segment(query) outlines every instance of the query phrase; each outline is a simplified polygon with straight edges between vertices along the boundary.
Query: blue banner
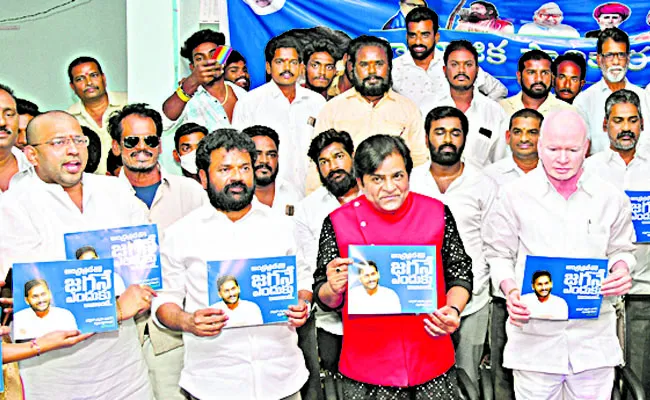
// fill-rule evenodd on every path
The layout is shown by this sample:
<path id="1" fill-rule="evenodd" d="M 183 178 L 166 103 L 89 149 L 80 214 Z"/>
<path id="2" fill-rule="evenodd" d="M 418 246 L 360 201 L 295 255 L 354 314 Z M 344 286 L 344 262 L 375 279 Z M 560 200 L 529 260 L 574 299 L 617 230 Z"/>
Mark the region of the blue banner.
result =
<path id="1" fill-rule="evenodd" d="M 588 58 L 587 85 L 598 81 L 602 77 L 596 61 L 596 36 L 601 26 L 617 25 L 628 33 L 632 40 L 629 70 L 627 76 L 634 83 L 644 87 L 650 80 L 650 68 L 646 68 L 650 54 L 650 3 L 639 0 L 625 2 L 577 1 L 563 0 L 551 3 L 504 0 L 492 2 L 429 0 L 429 6 L 437 12 L 440 18 L 440 40 L 436 51 L 442 51 L 451 40 L 464 39 L 471 41 L 479 52 L 481 67 L 506 85 L 511 96 L 520 90 L 516 80 L 517 62 L 521 54 L 531 49 L 542 49 L 554 57 L 570 50 L 579 51 Z M 231 45 L 243 54 L 247 61 L 253 88 L 265 82 L 264 47 L 270 38 L 290 29 L 324 26 L 343 31 L 352 37 L 367 34 L 383 37 L 391 43 L 396 57 L 407 51 L 404 12 L 408 12 L 409 4 L 426 4 L 425 0 L 409 0 L 402 3 L 397 0 L 332 0 L 324 1 L 302 0 L 228 0 L 228 7 Z"/>
<path id="2" fill-rule="evenodd" d="M 636 237 L 636 243 L 650 243 L 650 192 L 646 191 L 626 191 L 626 193 L 630 199 L 632 208 L 632 221 L 634 226 Z"/>

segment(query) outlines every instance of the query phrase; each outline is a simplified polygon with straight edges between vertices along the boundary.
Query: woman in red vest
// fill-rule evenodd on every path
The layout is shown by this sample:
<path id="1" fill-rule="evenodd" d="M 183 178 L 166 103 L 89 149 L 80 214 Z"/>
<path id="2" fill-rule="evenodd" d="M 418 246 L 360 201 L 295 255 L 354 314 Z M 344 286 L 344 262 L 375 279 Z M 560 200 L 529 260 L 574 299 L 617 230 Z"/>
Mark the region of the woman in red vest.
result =
<path id="1" fill-rule="evenodd" d="M 450 210 L 440 201 L 409 191 L 409 175 L 413 166 L 408 148 L 403 140 L 397 136 L 377 135 L 364 140 L 356 150 L 354 158 L 355 174 L 365 194 L 332 212 L 324 222 L 320 240 L 314 288 L 316 302 L 325 310 L 341 310 L 344 335 L 339 367 L 343 378 L 344 398 L 349 400 L 366 399 L 390 400 L 413 399 L 458 399 L 455 371 L 453 367 L 455 362 L 453 345 L 450 336 L 460 325 L 460 314 L 469 300 L 472 289 L 471 258 L 466 254 Z M 349 315 L 347 307 L 347 266 L 353 262 L 348 257 L 349 244 L 368 245 L 433 245 L 436 249 L 437 304 L 440 308 L 431 314 L 373 315 Z"/>

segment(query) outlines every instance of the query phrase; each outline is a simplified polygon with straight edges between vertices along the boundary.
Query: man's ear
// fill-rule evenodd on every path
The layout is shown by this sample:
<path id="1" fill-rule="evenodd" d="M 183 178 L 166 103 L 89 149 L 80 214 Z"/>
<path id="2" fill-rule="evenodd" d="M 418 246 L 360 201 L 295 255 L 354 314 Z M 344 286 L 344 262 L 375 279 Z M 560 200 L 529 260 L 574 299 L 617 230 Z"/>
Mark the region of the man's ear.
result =
<path id="1" fill-rule="evenodd" d="M 208 188 L 208 180 L 207 175 L 205 170 L 200 169 L 199 172 L 199 177 L 202 185 L 205 190 L 209 189 Z"/>
<path id="2" fill-rule="evenodd" d="M 36 154 L 36 149 L 32 146 L 28 145 L 24 147 L 23 151 L 26 157 L 30 163 L 34 166 L 38 166 L 38 162 Z"/>
<path id="3" fill-rule="evenodd" d="M 121 156 L 121 148 L 117 141 L 113 140 L 112 141 L 111 150 L 113 154 L 114 155 L 118 157 Z"/>
<path id="4" fill-rule="evenodd" d="M 271 66 L 269 62 L 266 62 L 265 66 L 266 70 L 266 74 L 271 75 Z"/>
<path id="5" fill-rule="evenodd" d="M 175 148 L 172 152 L 173 157 L 176 163 L 181 163 L 180 156 Z"/>

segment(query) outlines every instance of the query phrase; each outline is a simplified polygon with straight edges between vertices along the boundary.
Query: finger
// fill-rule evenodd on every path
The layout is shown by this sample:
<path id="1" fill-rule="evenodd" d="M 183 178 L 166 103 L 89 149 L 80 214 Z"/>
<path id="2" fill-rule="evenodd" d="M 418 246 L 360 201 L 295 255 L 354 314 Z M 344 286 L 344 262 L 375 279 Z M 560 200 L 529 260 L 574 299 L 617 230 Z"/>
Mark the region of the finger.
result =
<path id="1" fill-rule="evenodd" d="M 13 299 L 11 298 L 0 298 L 0 304 L 13 304 Z"/>
<path id="2" fill-rule="evenodd" d="M 515 321 L 512 316 L 508 319 L 511 324 L 518 327 L 523 327 L 523 323 L 520 322 L 516 320 Z"/>
<path id="3" fill-rule="evenodd" d="M 632 281 L 631 276 L 627 275 L 622 275 L 624 276 L 617 277 L 611 280 L 608 280 L 609 278 L 604 281 L 603 282 L 601 286 L 601 290 L 605 290 L 619 286 L 627 283 Z"/>
<path id="4" fill-rule="evenodd" d="M 209 316 L 214 315 L 223 315 L 224 311 L 220 309 L 210 308 L 204 308 L 206 309 L 202 309 L 195 311 L 195 315 Z"/>
<path id="5" fill-rule="evenodd" d="M 289 310 L 297 312 L 305 312 L 307 311 L 307 307 L 303 302 L 302 304 L 294 305 L 290 305 L 288 306 Z"/>
<path id="6" fill-rule="evenodd" d="M 298 319 L 302 319 L 306 318 L 307 314 L 306 310 L 302 310 L 304 311 L 285 311 L 285 316 L 286 314 L 288 318 Z"/>
<path id="7" fill-rule="evenodd" d="M 434 316 L 435 316 L 446 326 L 456 325 L 455 324 L 455 318 L 450 316 L 446 315 L 439 310 L 434 311 Z"/>
<path id="8" fill-rule="evenodd" d="M 447 333 L 447 332 L 438 326 L 433 321 L 428 319 L 424 319 L 425 329 L 427 329 L 427 331 L 435 336 L 439 336 L 448 334 Z"/>

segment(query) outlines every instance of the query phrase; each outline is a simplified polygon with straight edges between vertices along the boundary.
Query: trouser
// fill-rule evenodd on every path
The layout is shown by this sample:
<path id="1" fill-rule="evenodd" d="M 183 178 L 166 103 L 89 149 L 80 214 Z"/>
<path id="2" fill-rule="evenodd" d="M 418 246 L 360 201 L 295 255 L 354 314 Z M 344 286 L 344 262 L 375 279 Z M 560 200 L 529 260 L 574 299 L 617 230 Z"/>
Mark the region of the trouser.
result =
<path id="1" fill-rule="evenodd" d="M 490 359 L 491 373 L 493 382 L 495 399 L 502 400 L 510 400 L 514 399 L 513 378 L 512 370 L 503 367 L 503 354 L 507 338 L 505 326 L 508 319 L 508 314 L 505 300 L 500 298 L 494 297 L 492 303 L 491 331 L 490 332 Z"/>
<path id="2" fill-rule="evenodd" d="M 356 381 L 343 376 L 343 392 L 345 400 L 452 400 L 459 399 L 459 392 L 455 368 L 452 367 L 449 371 L 423 384 L 410 387 L 395 387 L 374 385 Z"/>
<path id="3" fill-rule="evenodd" d="M 278 400 L 302 400 L 300 392 L 296 392 L 295 394 L 285 397 Z M 199 398 L 195 397 L 189 393 L 186 392 L 186 396 L 185 399 L 188 400 L 200 400 Z"/>
<path id="4" fill-rule="evenodd" d="M 489 312 L 488 303 L 478 311 L 470 315 L 461 318 L 461 323 L 456 336 L 457 343 L 456 354 L 456 366 L 465 371 L 472 382 L 478 387 L 479 375 L 479 367 L 484 350 L 487 331 Z"/>
<path id="5" fill-rule="evenodd" d="M 647 398 L 650 398 L 650 295 L 628 295 L 625 299 L 625 312 L 626 362 L 641 381 Z"/>
<path id="6" fill-rule="evenodd" d="M 184 364 L 184 347 L 180 347 L 155 356 L 149 336 L 146 334 L 142 347 L 143 354 L 148 368 L 149 379 L 153 389 L 155 400 L 183 400 L 184 396 L 179 385 L 180 374 Z"/>
<path id="7" fill-rule="evenodd" d="M 584 371 L 576 374 L 552 374 L 517 370 L 513 370 L 515 396 L 517 400 L 609 400 L 611 396 L 615 374 L 613 366 Z"/>
<path id="8" fill-rule="evenodd" d="M 305 363 L 309 373 L 308 379 L 301 390 L 302 399 L 307 400 L 323 400 L 323 393 L 320 381 L 320 369 L 318 355 L 316 333 L 315 315 L 312 313 L 303 326 L 297 328 L 298 340 L 298 344 L 304 354 Z"/>
<path id="9" fill-rule="evenodd" d="M 317 330 L 318 350 L 322 368 L 334 374 L 338 373 L 338 366 L 342 345 L 342 336 L 331 333 L 323 329 L 319 328 Z"/>

